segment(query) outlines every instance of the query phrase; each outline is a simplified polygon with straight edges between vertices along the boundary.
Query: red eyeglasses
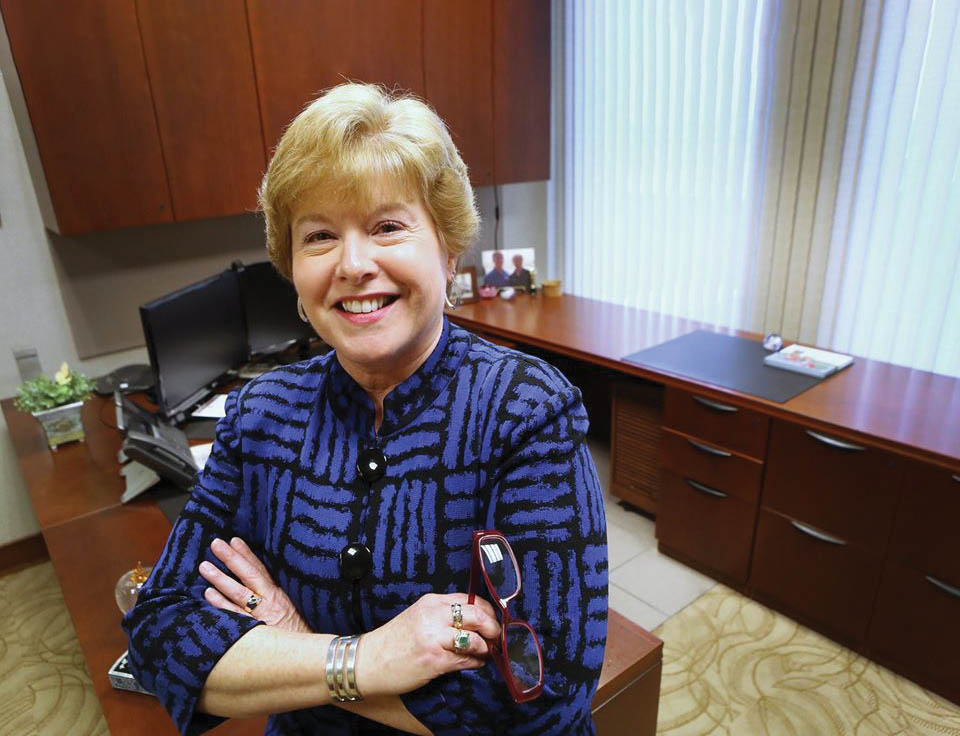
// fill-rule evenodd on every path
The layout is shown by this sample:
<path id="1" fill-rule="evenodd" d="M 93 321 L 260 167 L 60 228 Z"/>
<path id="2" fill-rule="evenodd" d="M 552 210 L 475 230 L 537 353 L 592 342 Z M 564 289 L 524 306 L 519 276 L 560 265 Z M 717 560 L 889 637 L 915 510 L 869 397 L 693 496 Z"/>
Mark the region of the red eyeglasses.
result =
<path id="1" fill-rule="evenodd" d="M 512 549 L 504 536 L 496 530 L 478 531 L 473 533 L 471 569 L 468 592 L 468 604 L 473 604 L 481 578 L 485 582 L 495 607 L 499 610 L 501 633 L 499 643 L 494 643 L 492 657 L 515 702 L 520 703 L 536 699 L 541 693 L 544 681 L 542 648 L 535 631 L 527 621 L 511 618 L 507 604 L 521 592 L 520 570 Z"/>

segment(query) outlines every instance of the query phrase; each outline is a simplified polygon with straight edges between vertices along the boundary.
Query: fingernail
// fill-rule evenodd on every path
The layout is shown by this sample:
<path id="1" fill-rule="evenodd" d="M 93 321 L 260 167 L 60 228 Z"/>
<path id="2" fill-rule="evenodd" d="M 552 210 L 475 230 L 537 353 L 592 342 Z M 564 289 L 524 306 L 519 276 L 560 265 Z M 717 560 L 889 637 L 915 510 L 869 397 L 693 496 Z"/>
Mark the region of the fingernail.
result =
<path id="1" fill-rule="evenodd" d="M 210 572 L 214 566 L 206 560 L 200 564 L 199 569 L 204 572 Z"/>

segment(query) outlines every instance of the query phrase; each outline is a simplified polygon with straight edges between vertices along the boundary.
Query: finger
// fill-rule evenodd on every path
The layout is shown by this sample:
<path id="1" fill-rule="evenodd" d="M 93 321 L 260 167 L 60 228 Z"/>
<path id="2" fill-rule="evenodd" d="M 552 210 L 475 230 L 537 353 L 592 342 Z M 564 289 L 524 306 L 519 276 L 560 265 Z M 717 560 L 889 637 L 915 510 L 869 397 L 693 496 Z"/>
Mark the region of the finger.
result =
<path id="1" fill-rule="evenodd" d="M 227 599 L 215 588 L 209 587 L 204 590 L 204 597 L 210 604 L 219 609 L 228 610 L 246 615 L 252 615 Z"/>
<path id="2" fill-rule="evenodd" d="M 485 599 L 477 595 L 472 605 L 467 603 L 469 599 L 466 593 L 457 593 L 447 596 L 450 604 L 458 602 L 463 606 L 464 610 L 471 606 L 475 606 L 479 608 L 488 616 L 493 619 L 496 619 L 496 614 L 492 605 Z"/>
<path id="3" fill-rule="evenodd" d="M 480 660 L 486 660 L 490 655 L 490 647 L 487 641 L 476 633 L 468 630 L 458 630 L 450 626 L 443 634 L 446 638 L 445 648 L 455 655 Z M 466 648 L 457 648 L 454 644 L 455 638 L 463 634 L 468 638 L 469 643 Z"/>
<path id="4" fill-rule="evenodd" d="M 494 639 L 499 638 L 501 630 L 501 626 L 493 614 L 491 608 L 489 613 L 481 607 L 472 605 L 467 605 L 462 607 L 463 619 L 463 627 L 477 632 L 484 638 L 489 639 Z"/>
<path id="5" fill-rule="evenodd" d="M 230 546 L 256 570 L 261 577 L 273 584 L 273 579 L 269 572 L 262 562 L 250 548 L 242 538 L 234 537 L 230 541 Z"/>
<path id="6" fill-rule="evenodd" d="M 217 589 L 227 599 L 237 605 L 242 607 L 254 591 L 243 585 L 224 573 L 210 562 L 205 561 L 200 564 L 199 569 L 201 576 Z"/>
<path id="7" fill-rule="evenodd" d="M 253 590 L 257 591 L 261 594 L 272 586 L 272 580 L 265 579 L 258 569 L 222 539 L 216 538 L 211 544 L 211 550 L 216 557 L 221 560 L 240 581 L 244 585 Z"/>

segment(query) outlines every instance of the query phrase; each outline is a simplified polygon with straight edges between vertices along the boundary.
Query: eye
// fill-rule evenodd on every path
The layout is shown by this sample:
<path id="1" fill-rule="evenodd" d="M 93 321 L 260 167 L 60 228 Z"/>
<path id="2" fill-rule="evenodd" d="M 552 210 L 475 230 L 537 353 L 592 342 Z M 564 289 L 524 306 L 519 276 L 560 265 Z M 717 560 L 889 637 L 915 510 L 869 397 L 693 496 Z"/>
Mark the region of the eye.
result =
<path id="1" fill-rule="evenodd" d="M 380 234 L 390 235 L 398 233 L 403 229 L 402 225 L 400 223 L 393 221 L 385 221 L 378 224 L 375 230 L 375 233 Z"/>
<path id="2" fill-rule="evenodd" d="M 325 241 L 333 238 L 333 235 L 327 231 L 315 231 L 307 234 L 303 239 L 303 243 L 315 243 Z"/>

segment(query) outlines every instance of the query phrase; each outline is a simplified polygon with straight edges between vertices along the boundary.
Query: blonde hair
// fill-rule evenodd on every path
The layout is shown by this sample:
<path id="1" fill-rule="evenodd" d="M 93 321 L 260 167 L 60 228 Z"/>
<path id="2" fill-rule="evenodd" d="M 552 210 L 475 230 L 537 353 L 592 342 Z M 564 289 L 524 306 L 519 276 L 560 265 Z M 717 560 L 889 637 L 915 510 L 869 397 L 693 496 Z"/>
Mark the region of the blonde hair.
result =
<path id="1" fill-rule="evenodd" d="M 442 120 L 428 105 L 412 96 L 392 93 L 377 85 L 347 83 L 332 88 L 311 103 L 293 120 L 280 139 L 259 190 L 259 202 L 265 218 L 267 247 L 270 259 L 281 274 L 292 279 L 291 213 L 300 197 L 321 185 L 335 201 L 369 204 L 379 184 L 386 180 L 420 196 L 436 227 L 440 241 L 449 254 L 459 257 L 468 249 L 479 228 L 479 217 L 466 167 Z"/>

